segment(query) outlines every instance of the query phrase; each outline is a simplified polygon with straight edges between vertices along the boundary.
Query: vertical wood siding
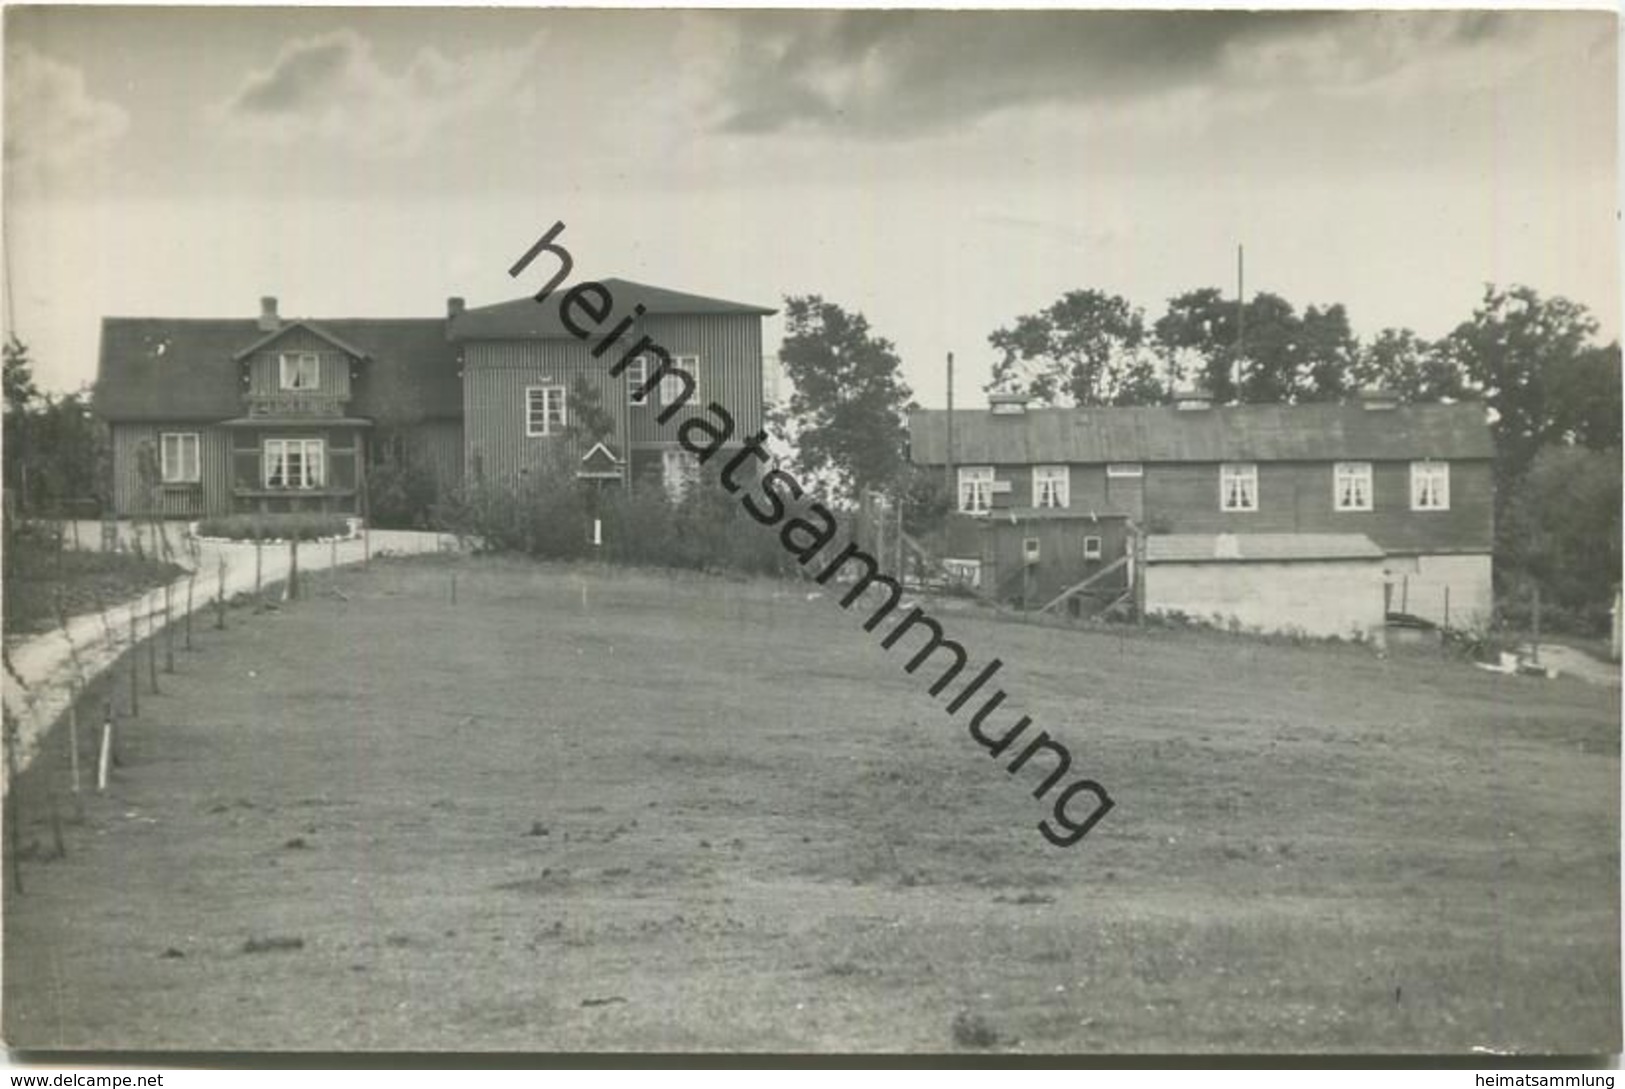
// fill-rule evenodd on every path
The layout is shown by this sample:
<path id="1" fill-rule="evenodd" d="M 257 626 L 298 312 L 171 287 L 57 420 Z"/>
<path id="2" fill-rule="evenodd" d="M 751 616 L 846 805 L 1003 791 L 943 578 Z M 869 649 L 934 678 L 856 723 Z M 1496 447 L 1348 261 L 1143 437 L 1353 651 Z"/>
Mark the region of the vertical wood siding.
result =
<path id="1" fill-rule="evenodd" d="M 229 512 L 231 508 L 231 433 L 225 429 L 192 423 L 160 424 L 114 423 L 111 427 L 113 458 L 113 491 L 115 512 L 122 517 L 150 516 L 155 514 L 166 517 L 192 517 Z M 140 448 L 149 443 L 155 459 L 159 456 L 160 434 L 169 432 L 199 434 L 200 486 L 160 486 L 154 491 L 143 484 L 140 472 Z"/>
<path id="2" fill-rule="evenodd" d="M 407 433 L 407 440 L 414 458 L 427 467 L 433 475 L 442 494 L 460 484 L 463 478 L 464 435 L 462 422 L 458 420 L 425 420 L 411 426 Z"/>
<path id="3" fill-rule="evenodd" d="M 348 400 L 351 395 L 351 357 L 336 348 L 329 342 L 303 329 L 295 329 L 250 357 L 248 392 L 255 395 L 269 395 L 281 393 L 279 356 L 285 352 L 309 351 L 317 353 L 320 361 L 319 388 L 311 393 L 317 396 Z"/>
<path id="4" fill-rule="evenodd" d="M 489 481 L 514 481 L 523 473 L 541 471 L 553 458 L 577 460 L 587 452 L 565 435 L 533 437 L 526 434 L 526 389 L 531 386 L 560 385 L 569 390 L 580 376 L 598 390 L 602 405 L 615 421 L 614 444 L 624 453 L 626 449 L 626 398 L 624 377 L 612 379 L 607 373 L 612 356 L 594 360 L 587 344 L 556 339 L 515 342 L 474 342 L 466 346 L 463 372 L 465 409 L 463 466 L 471 476 L 477 472 Z M 571 407 L 567 396 L 566 417 L 569 422 Z"/>
<path id="5" fill-rule="evenodd" d="M 705 414 L 702 407 L 714 401 L 728 411 L 735 424 L 732 443 L 739 443 L 763 426 L 761 318 L 754 316 L 708 315 L 704 316 L 648 318 L 642 332 L 674 356 L 698 356 L 698 393 L 686 407 L 663 424 L 658 423 L 658 394 L 651 404 L 631 410 L 631 439 L 634 444 L 675 444 L 682 421 Z"/>

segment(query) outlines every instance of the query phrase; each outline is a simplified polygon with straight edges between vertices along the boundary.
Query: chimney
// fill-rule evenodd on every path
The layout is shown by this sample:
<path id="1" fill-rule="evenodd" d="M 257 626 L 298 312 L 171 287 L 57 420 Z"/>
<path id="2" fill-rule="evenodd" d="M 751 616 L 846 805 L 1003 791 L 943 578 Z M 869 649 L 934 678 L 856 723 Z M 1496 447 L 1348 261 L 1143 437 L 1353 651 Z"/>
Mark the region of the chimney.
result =
<path id="1" fill-rule="evenodd" d="M 262 296 L 260 302 L 260 314 L 258 320 L 258 326 L 262 331 L 271 332 L 279 328 L 281 323 L 278 314 L 278 302 L 275 296 Z"/>
<path id="2" fill-rule="evenodd" d="M 994 415 L 1023 415 L 1026 411 L 1029 399 L 1025 393 L 993 393 L 988 396 L 990 412 Z"/>
<path id="3" fill-rule="evenodd" d="M 1363 407 L 1369 411 L 1391 410 L 1398 406 L 1398 396 L 1393 390 L 1379 387 L 1367 387 L 1359 391 L 1359 400 Z"/>
<path id="4" fill-rule="evenodd" d="M 447 319 L 452 319 L 461 315 L 465 309 L 465 298 L 454 296 L 448 297 L 446 305 Z"/>
<path id="5" fill-rule="evenodd" d="M 1198 411 L 1212 408 L 1212 400 L 1211 393 L 1206 389 L 1198 386 L 1177 390 L 1174 395 L 1174 403 L 1177 410 L 1184 411 Z"/>

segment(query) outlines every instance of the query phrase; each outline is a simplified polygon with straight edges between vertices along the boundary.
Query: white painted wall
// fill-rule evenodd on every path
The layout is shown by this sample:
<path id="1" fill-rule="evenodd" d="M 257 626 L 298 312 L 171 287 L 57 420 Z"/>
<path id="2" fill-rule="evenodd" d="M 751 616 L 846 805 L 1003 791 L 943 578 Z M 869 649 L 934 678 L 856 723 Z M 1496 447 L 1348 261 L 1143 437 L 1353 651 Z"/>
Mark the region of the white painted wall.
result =
<path id="1" fill-rule="evenodd" d="M 1445 590 L 1449 590 L 1449 626 L 1453 628 L 1487 627 L 1493 612 L 1492 564 L 1490 555 L 1425 555 L 1416 557 L 1390 557 L 1384 564 L 1390 587 L 1390 610 L 1404 612 L 1441 624 L 1445 624 Z"/>
<path id="2" fill-rule="evenodd" d="M 1233 619 L 1246 629 L 1267 632 L 1301 631 L 1312 636 L 1359 636 L 1380 640 L 1383 634 L 1383 560 L 1375 559 L 1336 561 L 1160 563 L 1148 564 L 1145 577 L 1146 603 L 1148 611 L 1179 611 L 1196 618 L 1227 624 Z"/>

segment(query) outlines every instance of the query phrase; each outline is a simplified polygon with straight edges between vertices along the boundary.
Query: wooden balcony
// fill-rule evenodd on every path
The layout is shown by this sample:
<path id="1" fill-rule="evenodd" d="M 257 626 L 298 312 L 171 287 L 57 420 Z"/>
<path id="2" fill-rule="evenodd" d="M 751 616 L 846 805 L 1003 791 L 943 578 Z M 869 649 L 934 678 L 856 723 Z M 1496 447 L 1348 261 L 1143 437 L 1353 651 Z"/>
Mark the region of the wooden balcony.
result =
<path id="1" fill-rule="evenodd" d="M 347 401 L 342 398 L 305 393 L 283 392 L 274 394 L 247 394 L 244 399 L 247 417 L 282 418 L 343 418 Z"/>

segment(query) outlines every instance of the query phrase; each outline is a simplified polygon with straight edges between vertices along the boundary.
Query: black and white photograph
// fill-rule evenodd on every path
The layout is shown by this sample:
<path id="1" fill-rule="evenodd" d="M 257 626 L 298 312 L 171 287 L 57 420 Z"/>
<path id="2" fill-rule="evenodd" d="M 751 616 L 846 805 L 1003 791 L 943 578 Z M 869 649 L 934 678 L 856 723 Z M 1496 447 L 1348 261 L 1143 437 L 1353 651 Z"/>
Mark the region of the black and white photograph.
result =
<path id="1" fill-rule="evenodd" d="M 890 1056 L 969 1065 L 1027 1057 L 1358 1062 L 1409 1056 L 1493 1063 L 1621 1052 L 1621 347 L 1618 18 L 1614 9 L 1155 10 L 18 6 L 4 8 L 3 809 L 0 1034 L 15 1064 L 197 1056 Z"/>

